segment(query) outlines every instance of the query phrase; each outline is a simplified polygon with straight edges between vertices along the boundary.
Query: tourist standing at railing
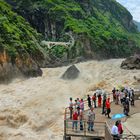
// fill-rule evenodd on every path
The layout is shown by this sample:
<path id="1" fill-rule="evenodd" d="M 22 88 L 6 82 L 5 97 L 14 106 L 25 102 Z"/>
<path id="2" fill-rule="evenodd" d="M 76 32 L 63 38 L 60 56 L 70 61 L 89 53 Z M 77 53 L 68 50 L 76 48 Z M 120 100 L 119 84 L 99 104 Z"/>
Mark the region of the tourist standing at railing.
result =
<path id="1" fill-rule="evenodd" d="M 87 95 L 88 107 L 91 108 L 91 99 L 89 95 Z"/>
<path id="2" fill-rule="evenodd" d="M 100 93 L 98 96 L 98 107 L 101 107 L 102 98 Z"/>
<path id="3" fill-rule="evenodd" d="M 119 138 L 118 125 L 118 120 L 117 122 L 116 120 L 115 125 L 114 124 L 111 130 L 111 133 L 113 137 L 113 140 L 121 140 Z"/>
<path id="4" fill-rule="evenodd" d="M 80 101 L 78 97 L 77 100 L 77 105 L 80 109 Z"/>
<path id="5" fill-rule="evenodd" d="M 79 122 L 80 120 L 80 130 L 83 130 L 83 111 L 84 110 L 80 109 Z"/>
<path id="6" fill-rule="evenodd" d="M 115 103 L 116 97 L 115 93 L 116 91 L 115 86 L 112 91 L 113 96 L 113 100 Z"/>
<path id="7" fill-rule="evenodd" d="M 78 106 L 77 101 L 76 99 L 74 105 L 75 110 L 76 110 Z"/>
<path id="8" fill-rule="evenodd" d="M 92 107 L 93 105 L 94 103 L 94 108 L 96 108 L 96 93 L 94 93 L 92 97 Z"/>
<path id="9" fill-rule="evenodd" d="M 108 115 L 108 118 L 112 118 L 110 116 L 111 109 L 110 104 L 111 106 L 110 102 L 110 98 L 109 97 L 106 101 L 106 114 L 104 115 Z"/>
<path id="10" fill-rule="evenodd" d="M 81 99 L 80 104 L 80 108 L 83 112 L 84 110 L 84 103 L 83 99 Z"/>
<path id="11" fill-rule="evenodd" d="M 70 112 L 70 119 L 72 119 L 73 109 L 73 105 L 72 98 L 70 98 L 69 108 Z"/>
<path id="12" fill-rule="evenodd" d="M 74 127 L 77 131 L 78 123 L 78 115 L 77 111 L 74 111 L 73 116 L 72 129 L 74 129 Z"/>
<path id="13" fill-rule="evenodd" d="M 106 95 L 105 90 L 103 94 L 103 99 L 102 110 L 102 114 L 106 113 L 105 112 L 106 102 Z"/>
<path id="14" fill-rule="evenodd" d="M 77 99 L 77 110 L 79 116 L 80 114 L 80 101 L 78 97 Z"/>
<path id="15" fill-rule="evenodd" d="M 95 118 L 95 114 L 93 110 L 93 107 L 91 107 L 89 112 L 88 113 L 88 131 L 94 131 L 94 124 Z"/>

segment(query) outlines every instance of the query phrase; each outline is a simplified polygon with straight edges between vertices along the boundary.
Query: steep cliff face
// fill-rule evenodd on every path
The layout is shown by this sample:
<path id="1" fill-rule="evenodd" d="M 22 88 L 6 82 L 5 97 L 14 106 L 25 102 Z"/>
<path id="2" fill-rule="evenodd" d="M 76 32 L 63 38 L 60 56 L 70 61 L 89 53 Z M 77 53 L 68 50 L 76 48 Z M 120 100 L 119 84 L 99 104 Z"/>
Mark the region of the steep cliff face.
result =
<path id="1" fill-rule="evenodd" d="M 42 73 L 40 67 L 45 65 L 45 57 L 38 43 L 39 37 L 40 35 L 32 28 L 29 25 L 23 18 L 19 16 L 15 13 L 11 11 L 11 9 L 9 5 L 2 1 L 0 1 L 0 51 L 0 81 L 3 81 L 11 78 L 18 75 L 33 76 L 38 76 L 42 75 Z"/>
<path id="2" fill-rule="evenodd" d="M 114 0 L 66 0 L 68 1 L 62 0 L 7 0 L 13 7 L 14 10 L 23 16 L 26 20 L 30 22 L 33 27 L 37 29 L 37 31 L 43 34 L 46 40 L 53 40 L 55 41 L 64 40 L 64 34 L 67 32 L 72 31 L 74 37 L 76 41 L 74 46 L 69 51 L 69 57 L 74 58 L 78 56 L 83 56 L 87 58 L 95 58 L 100 57 L 104 58 L 115 57 L 123 57 L 128 56 L 133 53 L 137 48 L 138 50 L 140 36 L 137 32 L 136 26 L 134 24 L 132 20 L 132 16 L 127 10 Z"/>

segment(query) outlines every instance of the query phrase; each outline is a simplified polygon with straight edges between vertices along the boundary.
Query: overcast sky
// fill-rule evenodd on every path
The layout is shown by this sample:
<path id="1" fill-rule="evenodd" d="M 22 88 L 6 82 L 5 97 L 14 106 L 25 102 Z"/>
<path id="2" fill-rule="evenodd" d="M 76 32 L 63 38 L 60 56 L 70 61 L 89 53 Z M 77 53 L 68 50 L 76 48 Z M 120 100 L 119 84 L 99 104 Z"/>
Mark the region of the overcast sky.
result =
<path id="1" fill-rule="evenodd" d="M 117 1 L 123 5 L 123 6 L 127 8 L 132 15 L 134 20 L 139 21 L 140 23 L 140 0 L 115 0 Z"/>

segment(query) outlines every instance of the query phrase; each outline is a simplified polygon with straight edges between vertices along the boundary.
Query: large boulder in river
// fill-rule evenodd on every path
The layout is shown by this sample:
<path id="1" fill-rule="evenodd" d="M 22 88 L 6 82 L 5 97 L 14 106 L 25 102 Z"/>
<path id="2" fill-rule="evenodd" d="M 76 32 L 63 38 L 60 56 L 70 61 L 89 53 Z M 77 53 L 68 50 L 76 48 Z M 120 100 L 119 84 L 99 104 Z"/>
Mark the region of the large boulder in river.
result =
<path id="1" fill-rule="evenodd" d="M 133 56 L 126 58 L 127 59 L 123 61 L 121 65 L 121 68 L 126 69 L 140 69 L 140 55 L 137 55 Z"/>
<path id="2" fill-rule="evenodd" d="M 78 76 L 80 72 L 75 65 L 73 65 L 69 67 L 62 76 L 61 78 L 64 79 L 76 79 Z"/>

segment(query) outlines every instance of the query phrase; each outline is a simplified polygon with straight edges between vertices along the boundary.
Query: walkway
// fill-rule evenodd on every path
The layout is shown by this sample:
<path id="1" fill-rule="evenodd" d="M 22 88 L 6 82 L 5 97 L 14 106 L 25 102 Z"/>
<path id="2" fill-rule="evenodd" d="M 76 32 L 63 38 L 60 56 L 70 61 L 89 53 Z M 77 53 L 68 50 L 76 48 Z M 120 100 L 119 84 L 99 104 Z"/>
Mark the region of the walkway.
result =
<path id="1" fill-rule="evenodd" d="M 95 131 L 93 132 L 88 132 L 87 129 L 87 121 L 83 121 L 84 127 L 84 131 L 80 131 L 80 128 L 78 128 L 77 132 L 75 129 L 75 131 L 71 129 L 72 127 L 72 122 L 69 118 L 69 114 L 68 110 L 70 109 L 67 109 L 66 114 L 66 119 L 65 126 L 67 126 L 63 129 L 65 129 L 65 133 L 70 136 L 77 136 L 82 137 L 87 136 L 85 137 L 99 138 L 103 138 L 101 139 L 105 138 L 106 133 L 105 135 L 106 124 L 108 127 L 108 129 L 111 129 L 112 125 L 116 122 L 113 120 L 108 118 L 104 115 L 101 114 L 102 110 L 102 108 L 95 108 L 94 110 L 96 115 L 95 124 Z M 112 116 L 114 114 L 119 113 L 123 113 L 123 109 L 122 105 L 116 105 L 113 101 L 111 104 L 111 112 L 110 116 Z M 140 100 L 136 100 L 138 101 L 135 101 L 135 105 L 134 107 L 130 107 L 130 112 L 129 114 L 131 115 L 136 113 L 140 113 L 140 108 L 139 110 L 140 104 Z M 124 132 L 123 136 L 129 138 L 134 138 L 133 135 L 130 130 L 129 130 L 124 126 L 123 125 Z M 84 118 L 88 117 L 87 116 L 87 110 L 88 112 L 87 108 L 88 108 L 86 104 L 86 111 L 84 113 Z M 122 124 L 126 121 L 128 117 L 127 117 L 120 119 L 122 120 Z"/>

